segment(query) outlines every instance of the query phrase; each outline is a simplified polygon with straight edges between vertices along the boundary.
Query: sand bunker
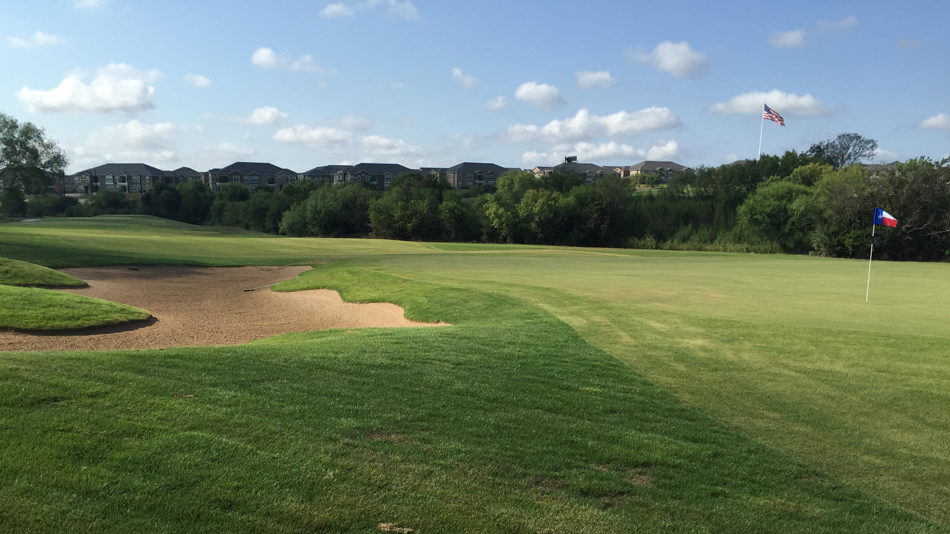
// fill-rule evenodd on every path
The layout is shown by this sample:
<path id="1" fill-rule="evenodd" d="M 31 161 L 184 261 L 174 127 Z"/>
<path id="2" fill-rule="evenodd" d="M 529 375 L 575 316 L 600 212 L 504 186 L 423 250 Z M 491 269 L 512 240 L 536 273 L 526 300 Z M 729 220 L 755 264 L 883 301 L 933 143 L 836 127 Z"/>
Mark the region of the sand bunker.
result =
<path id="1" fill-rule="evenodd" d="M 243 290 L 277 283 L 294 277 L 310 267 L 247 267 L 213 268 L 173 266 L 114 266 L 110 267 L 63 269 L 65 273 L 87 282 L 88 288 L 68 291 L 72 293 L 113 301 L 149 310 L 155 319 L 141 325 L 101 329 L 79 333 L 34 335 L 18 332 L 0 332 L 0 350 L 104 350 L 239 344 L 279 334 L 338 328 L 435 326 L 406 319 L 402 308 L 393 304 L 356 304 L 343 302 L 338 293 L 331 290 L 311 290 L 279 294 L 267 288 L 249 292 Z"/>

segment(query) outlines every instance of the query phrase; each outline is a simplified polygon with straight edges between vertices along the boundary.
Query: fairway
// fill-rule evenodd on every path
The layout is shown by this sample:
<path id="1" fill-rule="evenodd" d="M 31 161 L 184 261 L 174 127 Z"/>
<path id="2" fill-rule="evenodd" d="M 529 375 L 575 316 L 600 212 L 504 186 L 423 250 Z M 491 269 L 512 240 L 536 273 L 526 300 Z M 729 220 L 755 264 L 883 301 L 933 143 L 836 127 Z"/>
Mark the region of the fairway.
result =
<path id="1" fill-rule="evenodd" d="M 0 493 L 8 511 L 41 504 L 54 513 L 67 513 L 41 494 L 65 495 L 82 485 L 80 531 L 101 514 L 113 528 L 176 531 L 196 514 L 215 525 L 241 525 L 242 518 L 279 518 L 256 526 L 267 530 L 296 521 L 287 531 L 373 531 L 377 523 L 394 522 L 422 531 L 552 531 L 704 531 L 946 531 L 950 524 L 950 382 L 950 264 L 875 263 L 869 304 L 864 302 L 867 261 L 781 256 L 513 246 L 450 245 L 372 240 L 289 239 L 195 227 L 144 216 L 0 224 L 0 256 L 55 267 L 119 264 L 272 265 L 308 264 L 319 268 L 276 286 L 277 291 L 332 288 L 349 301 L 390 302 L 405 307 L 408 319 L 453 324 L 440 329 L 339 331 L 287 335 L 229 349 L 196 349 L 134 353 L 0 354 L 0 391 L 11 395 L 25 379 L 31 387 L 2 406 L 8 423 L 0 433 L 17 445 L 0 456 L 0 476 L 7 482 L 26 473 L 15 465 L 25 454 L 51 477 L 47 484 L 21 482 Z M 141 440 L 142 453 L 97 437 L 110 452 L 97 455 L 78 437 L 44 443 L 42 457 L 29 454 L 29 427 L 99 429 Z M 265 471 L 303 464 L 314 474 L 282 482 L 228 471 L 243 462 Z M 151 462 L 173 457 L 180 463 L 167 481 L 183 489 L 181 502 L 162 498 Z M 94 488 L 114 478 L 131 488 L 143 483 L 142 502 L 95 498 Z M 0 512 L 0 522 L 39 531 L 44 523 L 23 512 Z M 188 503 L 205 491 L 229 503 L 202 514 Z M 243 490 L 270 483 L 281 497 L 266 506 Z M 62 470 L 87 459 L 97 465 L 82 482 Z M 308 514 L 299 502 L 328 497 L 326 517 Z M 108 507 L 137 509 L 130 523 L 116 523 Z M 188 480 L 189 466 L 218 481 L 219 487 Z M 156 397 L 140 411 L 118 401 L 147 398 Z M 265 445 L 255 448 L 239 436 L 260 435 Z M 173 508 L 181 512 L 165 524 L 157 519 Z M 181 409 L 191 418 L 180 423 L 170 416 Z M 328 486 L 340 476 L 347 480 L 337 491 Z M 252 414 L 263 409 L 273 421 Z"/>

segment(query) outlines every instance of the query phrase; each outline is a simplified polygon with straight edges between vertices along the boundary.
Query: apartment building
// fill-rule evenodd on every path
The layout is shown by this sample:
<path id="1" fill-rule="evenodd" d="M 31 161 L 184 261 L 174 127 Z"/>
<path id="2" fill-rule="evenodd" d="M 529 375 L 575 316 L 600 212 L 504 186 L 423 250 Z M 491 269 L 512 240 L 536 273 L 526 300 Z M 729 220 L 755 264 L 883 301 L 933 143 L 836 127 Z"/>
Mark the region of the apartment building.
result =
<path id="1" fill-rule="evenodd" d="M 199 175 L 211 191 L 215 191 L 225 184 L 230 183 L 242 183 L 252 192 L 262 187 L 268 187 L 278 192 L 285 184 L 297 182 L 298 174 L 292 170 L 281 168 L 269 163 L 251 162 L 237 162 L 223 168 L 213 169 Z"/>
<path id="2" fill-rule="evenodd" d="M 464 162 L 449 168 L 445 169 L 444 175 L 449 184 L 456 189 L 467 189 L 475 186 L 488 185 L 495 185 L 496 179 L 510 170 L 520 170 L 518 169 L 509 169 L 490 163 L 480 163 Z"/>

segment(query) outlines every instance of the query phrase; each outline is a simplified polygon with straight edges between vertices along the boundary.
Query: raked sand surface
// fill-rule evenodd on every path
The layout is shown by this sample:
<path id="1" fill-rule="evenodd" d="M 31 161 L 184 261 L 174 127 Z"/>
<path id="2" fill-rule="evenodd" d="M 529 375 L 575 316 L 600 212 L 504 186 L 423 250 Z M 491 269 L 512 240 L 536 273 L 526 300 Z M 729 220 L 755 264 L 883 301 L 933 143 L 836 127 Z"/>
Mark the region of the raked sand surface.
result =
<path id="1" fill-rule="evenodd" d="M 436 326 L 406 319 L 402 307 L 386 303 L 358 304 L 343 302 L 338 293 L 331 290 L 313 290 L 285 293 L 275 292 L 266 287 L 252 291 L 243 290 L 274 284 L 294 277 L 311 268 L 304 266 L 266 266 L 217 268 L 178 266 L 149 266 L 145 265 L 62 269 L 65 273 L 87 282 L 88 288 L 67 290 L 76 294 L 118 302 L 148 310 L 155 318 L 147 322 L 129 326 L 97 329 L 75 333 L 35 334 L 19 332 L 0 332 L 0 350 L 15 351 L 76 350 L 114 350 L 240 344 L 280 334 L 340 328 Z"/>

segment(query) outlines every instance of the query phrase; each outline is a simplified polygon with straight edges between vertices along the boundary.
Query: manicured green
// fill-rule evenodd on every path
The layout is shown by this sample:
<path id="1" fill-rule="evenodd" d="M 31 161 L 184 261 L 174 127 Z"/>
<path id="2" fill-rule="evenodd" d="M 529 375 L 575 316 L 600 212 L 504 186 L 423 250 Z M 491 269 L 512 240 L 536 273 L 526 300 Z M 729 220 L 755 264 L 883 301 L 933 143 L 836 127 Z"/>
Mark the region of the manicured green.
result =
<path id="1" fill-rule="evenodd" d="M 113 302 L 47 289 L 6 286 L 0 285 L 0 328 L 27 330 L 65 330 L 120 325 L 148 319 L 152 315 L 145 310 Z"/>
<path id="2" fill-rule="evenodd" d="M 409 243 L 362 240 L 286 239 L 187 227 L 147 228 L 129 220 L 103 218 L 74 226 L 69 222 L 0 224 L 0 255 L 52 265 L 112 263 L 275 264 L 336 262 L 276 288 L 334 287 L 348 300 L 396 302 L 414 319 L 448 321 L 454 326 L 434 329 L 343 331 L 282 336 L 242 347 L 103 354 L 2 355 L 0 394 L 13 396 L 17 387 L 37 387 L 28 408 L 11 403 L 0 439 L 18 444 L 0 463 L 4 488 L 0 520 L 37 529 L 192 531 L 196 520 L 207 530 L 263 529 L 295 531 L 373 531 L 381 521 L 431 531 L 945 531 L 950 522 L 950 352 L 947 348 L 950 280 L 947 264 L 874 263 L 870 303 L 864 302 L 867 261 L 775 256 Z M 44 475 L 38 480 L 25 476 L 24 457 Z M 53 526 L 40 516 L 66 518 Z M 27 441 L 46 452 L 30 455 Z"/>
<path id="3" fill-rule="evenodd" d="M 85 286 L 85 282 L 49 268 L 25 262 L 0 257 L 0 285 L 44 287 L 80 287 Z"/>

